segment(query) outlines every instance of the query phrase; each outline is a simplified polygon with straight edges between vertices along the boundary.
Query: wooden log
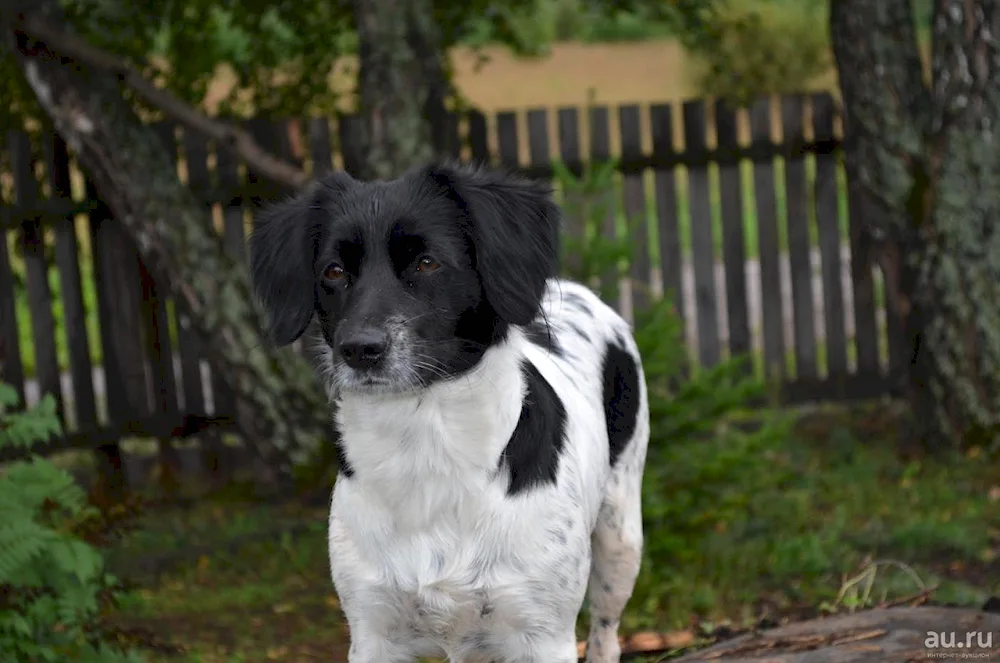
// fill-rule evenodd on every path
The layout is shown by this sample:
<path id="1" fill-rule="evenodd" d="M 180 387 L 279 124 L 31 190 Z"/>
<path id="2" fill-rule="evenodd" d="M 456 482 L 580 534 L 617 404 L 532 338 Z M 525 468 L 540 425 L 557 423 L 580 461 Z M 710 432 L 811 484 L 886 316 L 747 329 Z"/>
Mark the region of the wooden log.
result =
<path id="1" fill-rule="evenodd" d="M 881 608 L 787 624 L 773 629 L 748 633 L 672 660 L 676 663 L 690 663 L 716 661 L 723 663 L 883 663 L 905 663 L 911 661 L 957 658 L 956 653 L 961 652 L 971 660 L 987 660 L 1000 652 L 1000 614 L 973 609 L 926 606 Z M 665 654 L 672 648 L 645 649 L 631 648 L 625 639 L 622 660 Z M 945 643 L 962 643 L 962 647 L 953 646 L 927 647 L 930 634 L 945 634 Z M 656 638 L 644 638 L 652 643 Z M 678 644 L 666 639 L 666 644 Z"/>

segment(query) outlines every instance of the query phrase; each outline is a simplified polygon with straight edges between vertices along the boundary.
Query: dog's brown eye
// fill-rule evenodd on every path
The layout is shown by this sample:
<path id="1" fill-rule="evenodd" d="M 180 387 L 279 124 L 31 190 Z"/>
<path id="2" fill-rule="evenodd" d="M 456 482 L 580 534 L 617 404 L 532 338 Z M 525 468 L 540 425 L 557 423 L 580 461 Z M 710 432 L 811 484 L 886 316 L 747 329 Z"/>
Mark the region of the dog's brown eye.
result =
<path id="1" fill-rule="evenodd" d="M 337 263 L 332 263 L 326 267 L 323 273 L 323 277 L 327 280 L 335 281 L 344 277 L 345 272 L 342 266 Z"/>
<path id="2" fill-rule="evenodd" d="M 431 257 L 425 256 L 420 259 L 417 264 L 417 271 L 428 273 L 437 270 L 441 265 Z"/>

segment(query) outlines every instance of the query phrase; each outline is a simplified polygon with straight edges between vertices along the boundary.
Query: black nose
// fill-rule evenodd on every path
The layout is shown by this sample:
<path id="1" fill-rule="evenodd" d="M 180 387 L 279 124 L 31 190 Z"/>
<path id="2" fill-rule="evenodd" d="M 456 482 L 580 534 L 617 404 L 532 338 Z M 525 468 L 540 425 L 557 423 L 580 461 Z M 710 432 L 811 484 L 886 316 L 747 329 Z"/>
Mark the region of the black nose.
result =
<path id="1" fill-rule="evenodd" d="M 388 334 L 383 331 L 372 329 L 357 333 L 341 342 L 339 348 L 341 354 L 348 366 L 357 369 L 369 369 L 375 367 L 385 355 L 389 342 Z"/>

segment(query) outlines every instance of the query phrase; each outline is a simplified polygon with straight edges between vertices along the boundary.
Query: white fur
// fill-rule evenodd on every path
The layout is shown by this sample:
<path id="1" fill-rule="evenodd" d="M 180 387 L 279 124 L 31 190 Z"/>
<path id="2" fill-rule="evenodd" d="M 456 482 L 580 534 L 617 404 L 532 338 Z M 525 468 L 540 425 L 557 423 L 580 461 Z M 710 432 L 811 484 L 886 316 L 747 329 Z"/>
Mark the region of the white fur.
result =
<path id="1" fill-rule="evenodd" d="M 350 663 L 393 663 L 444 655 L 461 662 L 564 663 L 577 660 L 574 626 L 589 579 L 592 622 L 587 661 L 605 663 L 618 660 L 617 622 L 632 589 L 640 561 L 642 541 L 640 484 L 649 432 L 646 389 L 637 352 L 627 323 L 585 287 L 568 281 L 551 280 L 542 311 L 565 354 L 560 358 L 527 341 L 521 328 L 512 328 L 505 343 L 489 350 L 472 372 L 406 395 L 337 393 L 337 421 L 353 477 L 338 479 L 331 503 L 329 542 L 332 576 L 351 630 Z M 508 474 L 497 465 L 520 416 L 525 386 L 519 364 L 526 357 L 549 382 L 567 410 L 567 432 L 555 485 L 542 485 L 511 497 L 506 495 Z M 602 398 L 602 361 L 607 341 L 622 341 L 639 366 L 639 412 L 635 433 L 613 469 L 609 465 L 609 449 Z M 570 294 L 585 301 L 593 315 L 589 316 L 562 297 Z M 587 333 L 589 341 L 570 330 L 572 326 Z"/>

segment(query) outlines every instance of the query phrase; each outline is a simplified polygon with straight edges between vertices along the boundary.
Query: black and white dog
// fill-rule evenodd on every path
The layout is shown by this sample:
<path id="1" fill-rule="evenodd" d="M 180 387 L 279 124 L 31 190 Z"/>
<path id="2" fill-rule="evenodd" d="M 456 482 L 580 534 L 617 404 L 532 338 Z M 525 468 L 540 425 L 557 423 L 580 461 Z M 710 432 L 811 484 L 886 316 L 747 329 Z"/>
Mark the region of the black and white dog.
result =
<path id="1" fill-rule="evenodd" d="M 343 173 L 330 174 L 262 214 L 251 239 L 250 259 L 253 285 L 268 314 L 272 339 L 289 345 L 316 324 L 319 373 L 336 408 L 342 464 L 332 499 L 328 541 L 333 580 L 350 627 L 350 663 L 401 663 L 422 656 L 444 656 L 460 662 L 567 663 L 578 659 L 574 625 L 587 589 L 592 622 L 586 660 L 603 663 L 619 661 L 618 625 L 640 567 L 643 539 L 640 490 L 649 434 L 647 391 L 640 360 L 629 325 L 585 286 L 556 278 L 560 213 L 547 187 L 499 172 L 452 163 L 419 168 L 394 181 L 360 182 Z"/>

